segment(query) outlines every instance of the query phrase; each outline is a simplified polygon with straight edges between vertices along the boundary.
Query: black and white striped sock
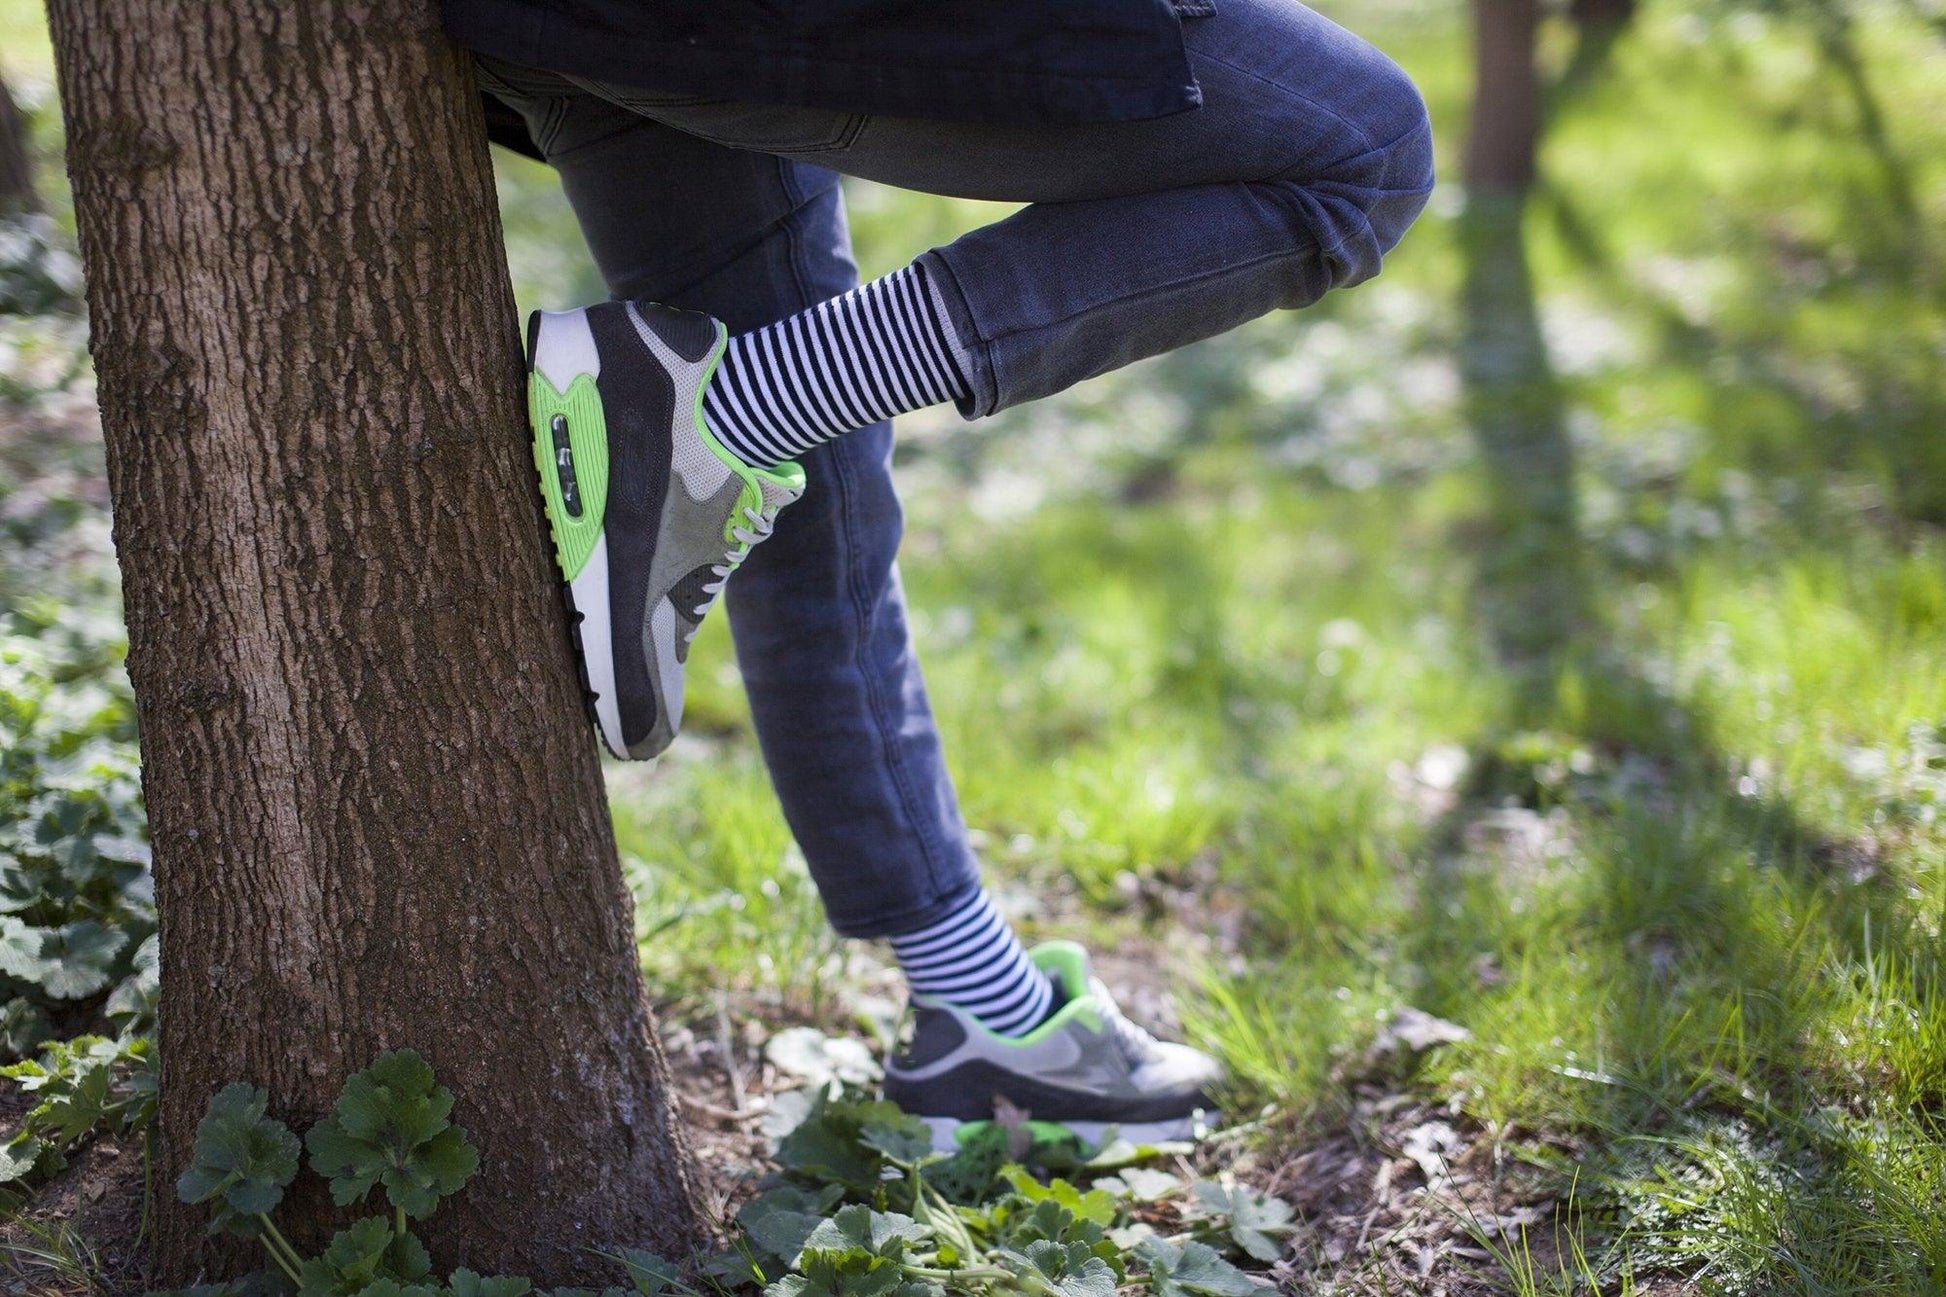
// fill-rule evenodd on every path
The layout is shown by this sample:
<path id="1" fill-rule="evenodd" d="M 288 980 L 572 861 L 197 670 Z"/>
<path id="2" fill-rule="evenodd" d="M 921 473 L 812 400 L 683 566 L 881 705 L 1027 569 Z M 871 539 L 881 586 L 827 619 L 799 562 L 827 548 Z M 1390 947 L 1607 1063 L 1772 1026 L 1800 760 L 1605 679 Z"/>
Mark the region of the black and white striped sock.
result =
<path id="1" fill-rule="evenodd" d="M 764 328 L 731 338 L 725 355 L 705 393 L 704 416 L 711 431 L 734 453 L 751 466 L 772 467 L 822 442 L 889 417 L 967 395 L 968 387 L 955 358 L 952 334 L 929 290 L 923 270 L 915 264 Z"/>
<path id="2" fill-rule="evenodd" d="M 1041 1024 L 1053 1009 L 1054 991 L 1048 977 L 1033 965 L 1021 943 L 983 891 L 953 913 L 922 930 L 890 939 L 891 945 L 912 990 L 955 1006 L 1000 1035 L 1019 1035 Z"/>

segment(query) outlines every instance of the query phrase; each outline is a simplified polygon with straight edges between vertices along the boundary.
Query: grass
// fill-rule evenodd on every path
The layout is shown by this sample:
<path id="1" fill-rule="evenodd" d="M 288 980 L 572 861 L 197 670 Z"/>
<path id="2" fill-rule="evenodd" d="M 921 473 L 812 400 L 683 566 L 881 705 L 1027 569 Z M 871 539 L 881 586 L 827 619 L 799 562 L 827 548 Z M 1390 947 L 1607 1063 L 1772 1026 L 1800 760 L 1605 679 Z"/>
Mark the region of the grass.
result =
<path id="1" fill-rule="evenodd" d="M 1946 247 L 1946 48 L 1907 10 L 1872 5 L 1826 42 L 1788 16 L 1651 2 L 1605 76 L 1558 110 L 1525 234 L 1573 455 L 1569 526 L 1545 552 L 1512 555 L 1485 502 L 1534 490 L 1481 452 L 1457 368 L 1460 193 L 1449 183 L 1379 283 L 970 428 L 936 412 L 903 423 L 899 470 L 911 517 L 902 565 L 946 748 L 990 873 L 1034 936 L 1081 933 L 1099 949 L 1166 966 L 1191 1037 L 1225 1055 L 1239 1109 L 1273 1108 L 1257 1150 L 1273 1164 L 1346 1127 L 1374 1086 L 1442 1106 L 1553 1209 L 1511 1237 L 1456 1218 L 1452 1232 L 1481 1244 L 1487 1287 L 1515 1293 L 1650 1292 L 1671 1276 L 1720 1293 L 1932 1293 L 1946 1286 L 1946 669 Z M 636 890 L 644 963 L 669 1016 L 715 1011 L 719 995 L 769 1018 L 845 1024 L 882 1015 L 883 957 L 832 937 L 768 789 L 720 617 L 693 652 L 690 741 L 653 771 L 612 771 L 617 831 Z M 544 170 L 503 160 L 503 199 L 517 293 L 527 306 L 600 291 Z M 1340 7 L 1405 61 L 1427 90 L 1452 176 L 1468 90 L 1461 5 Z M 1004 210 L 857 185 L 851 195 L 860 262 L 873 274 Z M 1588 615 L 1538 659 L 1509 662 L 1495 581 L 1572 571 Z M 1369 1047 L 1393 1012 L 1408 1004 L 1465 1026 L 1471 1037 L 1406 1062 L 1376 1063 Z M 1399 1275 L 1355 1256 L 1341 1273 L 1351 1291 L 1399 1290 Z"/>

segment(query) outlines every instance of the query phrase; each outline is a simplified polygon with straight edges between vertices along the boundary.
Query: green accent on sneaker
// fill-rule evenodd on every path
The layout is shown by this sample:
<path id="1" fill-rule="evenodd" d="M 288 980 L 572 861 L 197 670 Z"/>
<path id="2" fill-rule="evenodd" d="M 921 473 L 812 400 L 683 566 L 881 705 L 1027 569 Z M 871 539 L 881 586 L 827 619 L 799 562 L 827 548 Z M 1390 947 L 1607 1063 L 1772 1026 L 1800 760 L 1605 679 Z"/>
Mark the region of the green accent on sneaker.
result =
<path id="1" fill-rule="evenodd" d="M 572 581 L 586 564 L 602 532 L 609 472 L 607 435 L 602 405 L 593 375 L 579 374 L 562 394 L 537 370 L 529 375 L 529 412 L 535 461 L 554 538 L 558 563 L 566 580 Z M 554 422 L 557 417 L 565 419 L 567 447 L 573 465 L 565 473 L 557 452 Z M 564 491 L 564 474 L 572 483 L 572 492 Z M 570 499 L 580 507 L 571 509 Z"/>
<path id="2" fill-rule="evenodd" d="M 745 510 L 762 511 L 764 503 L 762 484 L 766 481 L 793 493 L 801 493 L 806 485 L 802 467 L 794 461 L 785 461 L 771 468 L 749 465 L 720 442 L 709 427 L 704 416 L 704 395 L 726 352 L 728 337 L 727 326 L 717 320 L 718 341 L 694 395 L 693 420 L 700 439 L 744 484 L 737 506 L 724 524 L 724 539 L 730 546 L 739 544 L 734 530 L 745 523 Z"/>
<path id="3" fill-rule="evenodd" d="M 1056 1143 L 1071 1139 L 1086 1148 L 1091 1147 L 1088 1142 L 1064 1125 L 1057 1122 L 1030 1120 L 1025 1123 L 1032 1143 Z M 964 1121 L 953 1130 L 953 1138 L 960 1147 L 964 1148 L 989 1127 L 997 1125 L 991 1121 Z"/>
<path id="4" fill-rule="evenodd" d="M 1032 1046 L 1058 1033 L 1077 1020 L 1091 1033 L 1103 1030 L 1103 1020 L 1088 984 L 1088 958 L 1084 947 L 1074 942 L 1056 940 L 1042 943 L 1028 951 L 1030 961 L 1051 979 L 1066 999 L 1047 1019 L 1025 1033 L 1009 1036 L 993 1032 L 968 1015 L 968 1023 L 1002 1045 L 1018 1048 Z"/>

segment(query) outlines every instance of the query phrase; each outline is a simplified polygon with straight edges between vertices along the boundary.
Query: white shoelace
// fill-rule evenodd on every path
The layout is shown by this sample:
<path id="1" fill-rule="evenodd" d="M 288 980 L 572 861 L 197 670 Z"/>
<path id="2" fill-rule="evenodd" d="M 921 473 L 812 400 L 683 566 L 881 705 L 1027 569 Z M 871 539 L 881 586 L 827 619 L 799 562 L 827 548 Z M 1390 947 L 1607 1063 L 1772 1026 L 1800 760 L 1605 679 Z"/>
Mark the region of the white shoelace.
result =
<path id="1" fill-rule="evenodd" d="M 773 532 L 777 509 L 761 509 L 745 505 L 742 511 L 749 525 L 734 525 L 731 533 L 738 545 L 726 551 L 722 562 L 710 565 L 716 579 L 700 587 L 707 598 L 693 611 L 700 627 L 700 620 L 714 604 L 730 574 L 738 568 L 754 547 Z M 696 628 L 692 628 L 685 640 L 692 639 Z"/>
<path id="2" fill-rule="evenodd" d="M 1116 1042 L 1126 1055 L 1138 1059 L 1147 1056 L 1158 1042 L 1154 1036 L 1125 1016 L 1104 985 L 1097 980 L 1091 991 Z"/>

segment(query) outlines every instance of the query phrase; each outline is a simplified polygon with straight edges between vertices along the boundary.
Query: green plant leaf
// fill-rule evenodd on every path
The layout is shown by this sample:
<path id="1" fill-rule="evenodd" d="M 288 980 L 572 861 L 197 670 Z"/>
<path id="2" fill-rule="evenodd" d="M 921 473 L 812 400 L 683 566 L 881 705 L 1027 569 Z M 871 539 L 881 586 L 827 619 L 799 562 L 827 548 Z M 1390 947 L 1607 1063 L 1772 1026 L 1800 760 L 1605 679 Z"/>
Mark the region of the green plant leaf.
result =
<path id="1" fill-rule="evenodd" d="M 1197 1215 L 1220 1222 L 1235 1246 L 1246 1255 L 1263 1262 L 1274 1262 L 1282 1255 L 1282 1245 L 1278 1240 L 1294 1231 L 1294 1210 L 1283 1200 L 1226 1182 L 1203 1180 L 1195 1183 L 1193 1192 Z"/>
<path id="2" fill-rule="evenodd" d="M 998 1180 L 999 1173 L 1008 1160 L 1008 1133 L 996 1123 L 987 1123 L 978 1127 L 970 1138 L 949 1159 L 926 1166 L 921 1172 L 927 1183 L 950 1202 L 964 1206 L 987 1202 L 1004 1191 Z"/>
<path id="3" fill-rule="evenodd" d="M 1079 1218 L 1067 1207 L 1050 1197 L 1034 1204 L 1029 1211 L 1010 1213 L 1004 1233 L 1010 1246 L 1021 1248 L 1032 1242 L 1044 1240 L 1065 1244 L 1078 1243 L 1091 1248 L 1105 1238 L 1105 1229 L 1100 1222 Z"/>
<path id="4" fill-rule="evenodd" d="M 451 1297 L 525 1297 L 532 1287 L 530 1279 L 515 1277 L 484 1277 L 469 1269 L 461 1267 L 452 1272 L 447 1287 Z"/>
<path id="5" fill-rule="evenodd" d="M 305 1140 L 313 1170 L 329 1179 L 333 1200 L 342 1206 L 363 1200 L 375 1184 L 384 1184 L 389 1203 L 418 1220 L 430 1215 L 441 1198 L 456 1192 L 477 1169 L 478 1155 L 463 1129 L 446 1120 L 454 1103 L 450 1089 L 435 1084 L 431 1069 L 414 1050 L 383 1053 L 370 1067 L 349 1077 L 332 1113 L 311 1129 Z"/>
<path id="6" fill-rule="evenodd" d="M 841 1209 L 829 1219 L 820 1222 L 805 1241 L 804 1249 L 860 1254 L 897 1261 L 903 1257 L 909 1244 L 930 1238 L 930 1228 L 901 1213 L 877 1212 L 862 1204 L 854 1204 Z"/>
<path id="7" fill-rule="evenodd" d="M 94 994 L 109 985 L 114 959 L 129 939 L 126 933 L 109 928 L 94 919 L 83 919 L 57 927 L 32 927 L 11 916 L 0 915 L 0 972 L 41 987 L 46 995 L 55 999 L 75 999 Z"/>
<path id="8" fill-rule="evenodd" d="M 934 1151 L 929 1129 L 920 1118 L 901 1113 L 895 1121 L 878 1118 L 863 1122 L 859 1139 L 863 1145 L 879 1152 L 891 1161 L 908 1167 L 925 1165 L 945 1160 L 948 1155 Z"/>
<path id="9" fill-rule="evenodd" d="M 41 1140 L 23 1132 L 0 1148 L 0 1183 L 9 1183 L 26 1178 L 31 1174 L 42 1157 L 45 1146 Z"/>
<path id="10" fill-rule="evenodd" d="M 1191 1240 L 1178 1245 L 1157 1238 L 1140 1243 L 1136 1249 L 1137 1258 L 1147 1267 L 1154 1297 L 1252 1297 L 1261 1291 L 1260 1286 L 1226 1260 L 1213 1247 Z"/>
<path id="11" fill-rule="evenodd" d="M 177 1178 L 177 1194 L 186 1203 L 209 1203 L 212 1211 L 211 1232 L 225 1231 L 252 1238 L 260 1231 L 255 1215 L 273 1210 L 297 1172 L 299 1147 L 297 1139 L 284 1124 L 266 1116 L 267 1096 L 260 1088 L 235 1082 L 214 1095 L 197 1130 L 190 1167 Z"/>
<path id="12" fill-rule="evenodd" d="M 748 1239 L 763 1255 L 761 1259 L 774 1259 L 786 1268 L 795 1262 L 813 1231 L 822 1223 L 845 1193 L 841 1186 L 831 1185 L 812 1193 L 791 1185 L 781 1185 L 742 1205 L 735 1217 Z"/>
<path id="13" fill-rule="evenodd" d="M 764 1289 L 766 1297 L 937 1297 L 940 1290 L 933 1286 L 907 1283 L 901 1266 L 891 1261 L 865 1254 L 820 1250 L 806 1253 L 801 1274 L 788 1275 Z"/>
<path id="14" fill-rule="evenodd" d="M 1079 1244 L 1068 1245 L 1042 1240 L 1028 1244 L 1023 1250 L 1002 1249 L 997 1254 L 1002 1261 L 1023 1274 L 1032 1270 L 1066 1297 L 1115 1297 L 1116 1273 L 1089 1248 Z"/>
<path id="15" fill-rule="evenodd" d="M 359 1290 L 357 1297 L 445 1297 L 439 1286 L 423 1284 L 403 1284 L 388 1278 L 378 1278 Z"/>
<path id="16" fill-rule="evenodd" d="M 1183 1187 L 1183 1181 L 1177 1176 L 1167 1172 L 1136 1166 L 1123 1168 L 1116 1176 L 1097 1179 L 1093 1187 L 1116 1196 L 1124 1196 L 1141 1201 L 1155 1201 L 1175 1193 Z"/>
<path id="17" fill-rule="evenodd" d="M 299 1297 L 356 1297 L 378 1281 L 387 1280 L 400 1285 L 415 1285 L 431 1273 L 430 1259 L 422 1243 L 410 1233 L 396 1235 L 390 1221 L 376 1216 L 362 1219 L 335 1235 L 320 1256 L 304 1262 L 300 1270 Z"/>
<path id="18" fill-rule="evenodd" d="M 1044 1187 L 1023 1167 L 1014 1165 L 1003 1168 L 1001 1174 L 1014 1190 L 1030 1202 L 1053 1201 L 1070 1211 L 1079 1219 L 1091 1221 L 1105 1227 L 1113 1222 L 1116 1209 L 1114 1197 L 1105 1191 L 1092 1189 L 1084 1193 L 1068 1181 L 1057 1178 Z"/>
<path id="19" fill-rule="evenodd" d="M 696 1290 L 683 1280 L 682 1267 L 653 1253 L 633 1248 L 623 1248 L 618 1258 L 626 1268 L 635 1289 L 643 1297 L 661 1297 L 668 1293 L 688 1294 L 695 1297 Z"/>
<path id="20" fill-rule="evenodd" d="M 847 1101 L 829 1102 L 820 1097 L 806 1119 L 781 1140 L 775 1157 L 783 1167 L 803 1178 L 837 1184 L 864 1196 L 876 1191 L 883 1162 L 880 1153 L 861 1142 L 865 1125 L 876 1122 L 894 1126 L 905 1116 L 896 1106 L 886 1102 L 856 1103 Z"/>
<path id="21" fill-rule="evenodd" d="M 44 1010 L 23 995 L 7 1001 L 0 1009 L 0 1057 L 19 1058 L 30 1053 L 38 1046 L 53 1036 L 54 1032 Z"/>

